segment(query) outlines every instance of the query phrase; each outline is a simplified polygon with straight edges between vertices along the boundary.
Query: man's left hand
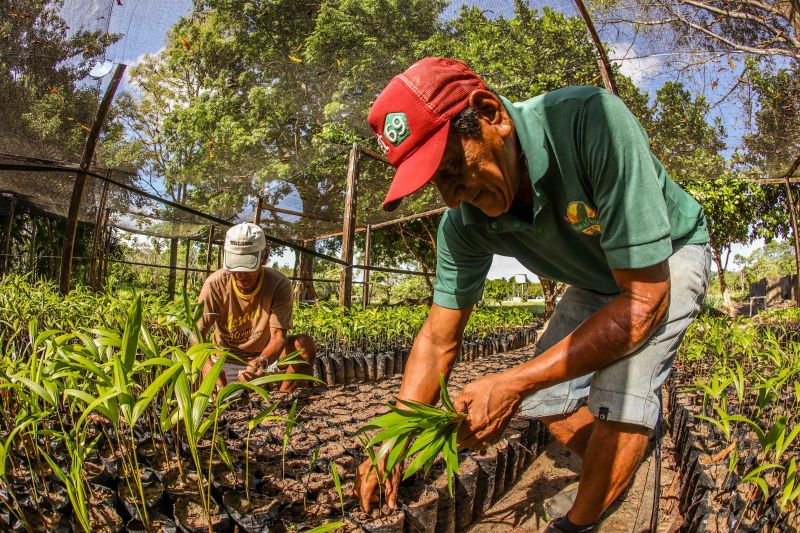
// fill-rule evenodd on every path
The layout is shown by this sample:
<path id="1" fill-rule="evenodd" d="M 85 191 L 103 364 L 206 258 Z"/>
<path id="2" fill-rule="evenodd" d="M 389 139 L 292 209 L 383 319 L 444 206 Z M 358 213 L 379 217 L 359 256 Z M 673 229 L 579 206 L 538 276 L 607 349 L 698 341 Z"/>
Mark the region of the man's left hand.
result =
<path id="1" fill-rule="evenodd" d="M 464 424 L 459 432 L 459 444 L 472 449 L 480 450 L 500 440 L 507 426 L 520 404 L 522 399 L 519 393 L 511 387 L 509 374 L 504 372 L 488 375 L 468 384 L 455 400 L 454 404 L 457 411 L 468 413 Z"/>

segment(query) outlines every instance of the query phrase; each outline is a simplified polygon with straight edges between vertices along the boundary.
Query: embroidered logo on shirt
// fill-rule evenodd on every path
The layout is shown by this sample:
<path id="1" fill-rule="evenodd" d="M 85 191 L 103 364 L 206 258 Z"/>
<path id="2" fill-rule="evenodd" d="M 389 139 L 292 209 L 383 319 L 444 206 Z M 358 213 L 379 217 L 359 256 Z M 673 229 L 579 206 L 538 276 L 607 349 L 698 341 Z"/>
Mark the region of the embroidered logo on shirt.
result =
<path id="1" fill-rule="evenodd" d="M 580 201 L 572 202 L 567 206 L 565 220 L 570 223 L 573 229 L 578 232 L 588 235 L 597 235 L 601 233 L 601 228 L 597 211 Z"/>
<path id="2" fill-rule="evenodd" d="M 396 148 L 398 146 L 411 134 L 405 113 L 398 112 L 396 113 L 390 113 L 386 116 L 384 125 L 383 134 Z"/>

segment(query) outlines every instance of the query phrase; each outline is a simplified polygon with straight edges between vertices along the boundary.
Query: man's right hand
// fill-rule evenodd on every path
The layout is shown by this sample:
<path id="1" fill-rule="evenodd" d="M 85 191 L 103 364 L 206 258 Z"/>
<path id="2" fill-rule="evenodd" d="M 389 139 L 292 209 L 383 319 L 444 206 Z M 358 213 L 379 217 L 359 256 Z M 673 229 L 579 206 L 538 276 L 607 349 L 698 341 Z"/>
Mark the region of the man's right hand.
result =
<path id="1" fill-rule="evenodd" d="M 401 477 L 401 465 L 397 465 L 383 483 L 382 496 L 380 492 L 381 484 L 376 467 L 384 478 L 387 456 L 383 456 L 374 469 L 370 458 L 359 465 L 355 482 L 354 492 L 363 510 L 368 513 L 373 502 L 378 502 L 380 498 L 385 501 L 389 509 L 396 509 L 397 495 Z"/>

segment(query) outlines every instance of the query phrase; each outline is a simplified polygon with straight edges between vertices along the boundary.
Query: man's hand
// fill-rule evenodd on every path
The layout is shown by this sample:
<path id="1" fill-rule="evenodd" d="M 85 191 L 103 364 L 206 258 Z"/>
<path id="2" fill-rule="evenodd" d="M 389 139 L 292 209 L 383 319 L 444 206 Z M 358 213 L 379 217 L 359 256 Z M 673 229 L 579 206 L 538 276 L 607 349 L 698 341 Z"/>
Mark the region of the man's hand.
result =
<path id="1" fill-rule="evenodd" d="M 372 503 L 379 501 L 379 490 L 380 482 L 376 470 L 372 466 L 371 459 L 368 458 L 359 465 L 355 481 L 354 492 L 360 503 L 362 509 L 368 513 Z M 396 509 L 397 494 L 401 476 L 401 465 L 397 465 L 383 483 L 383 498 L 389 509 Z M 383 478 L 388 457 L 388 452 L 378 463 L 377 467 L 380 471 Z"/>
<path id="2" fill-rule="evenodd" d="M 264 375 L 264 369 L 261 357 L 259 357 L 250 361 L 247 367 L 238 373 L 238 378 L 240 382 L 248 382 Z"/>
<path id="3" fill-rule="evenodd" d="M 454 401 L 455 409 L 468 415 L 459 433 L 459 444 L 472 449 L 480 450 L 500 440 L 504 431 L 520 404 L 522 399 L 520 395 L 510 384 L 510 375 L 506 372 L 488 375 L 468 384 Z"/>

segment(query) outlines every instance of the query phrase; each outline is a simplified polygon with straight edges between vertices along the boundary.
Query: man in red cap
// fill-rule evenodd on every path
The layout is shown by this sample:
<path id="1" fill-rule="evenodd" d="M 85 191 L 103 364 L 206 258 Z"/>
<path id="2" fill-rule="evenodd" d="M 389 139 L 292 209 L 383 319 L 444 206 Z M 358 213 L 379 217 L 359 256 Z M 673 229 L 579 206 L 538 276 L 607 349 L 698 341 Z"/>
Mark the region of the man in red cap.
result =
<path id="1" fill-rule="evenodd" d="M 477 450 L 499 440 L 514 413 L 541 419 L 554 437 L 584 459 L 578 489 L 558 512 L 548 531 L 569 533 L 591 531 L 601 515 L 631 481 L 645 453 L 649 437 L 660 416 L 660 386 L 666 378 L 685 330 L 698 312 L 708 284 L 710 257 L 705 220 L 700 206 L 671 180 L 651 151 L 645 131 L 618 97 L 595 87 L 568 87 L 515 104 L 492 92 L 472 70 L 457 60 L 427 57 L 390 81 L 371 109 L 368 121 L 396 172 L 383 206 L 393 210 L 403 198 L 432 182 L 448 207 L 438 229 L 436 279 L 432 309 L 414 344 L 399 393 L 401 399 L 435 403 L 440 373 L 447 375 L 456 358 L 472 307 L 479 301 L 494 254 L 514 257 L 536 274 L 569 284 L 530 360 L 505 372 L 488 375 L 466 386 L 454 403 L 469 416 L 460 443 Z M 356 491 L 365 510 L 376 497 L 378 481 L 367 460 L 359 468 Z M 390 507 L 396 503 L 399 469 L 385 477 L 385 496 Z"/>

